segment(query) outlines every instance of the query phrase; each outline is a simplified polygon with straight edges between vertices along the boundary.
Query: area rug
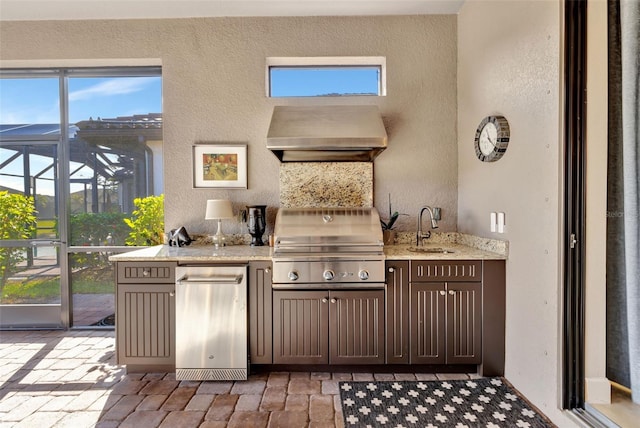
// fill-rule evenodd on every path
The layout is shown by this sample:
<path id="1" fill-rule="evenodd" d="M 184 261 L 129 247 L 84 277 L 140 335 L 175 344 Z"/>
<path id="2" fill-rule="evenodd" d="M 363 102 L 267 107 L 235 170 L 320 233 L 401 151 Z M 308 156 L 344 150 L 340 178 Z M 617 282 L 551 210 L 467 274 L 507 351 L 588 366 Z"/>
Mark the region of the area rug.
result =
<path id="1" fill-rule="evenodd" d="M 507 427 L 530 428 L 539 428 L 554 427 L 546 418 L 531 407 L 520 395 L 517 391 L 500 378 L 482 378 L 471 380 L 429 381 L 389 381 L 367 382 L 345 381 L 339 383 L 339 389 L 345 426 L 410 428 L 414 427 L 435 428 Z"/>

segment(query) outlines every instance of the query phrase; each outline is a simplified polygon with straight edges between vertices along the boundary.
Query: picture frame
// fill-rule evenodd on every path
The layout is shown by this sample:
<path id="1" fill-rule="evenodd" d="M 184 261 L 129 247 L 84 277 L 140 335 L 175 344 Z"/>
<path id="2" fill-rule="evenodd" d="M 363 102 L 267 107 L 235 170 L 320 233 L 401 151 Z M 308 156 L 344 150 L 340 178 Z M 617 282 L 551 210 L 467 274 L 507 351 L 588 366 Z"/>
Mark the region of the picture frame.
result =
<path id="1" fill-rule="evenodd" d="M 247 189 L 247 145 L 237 144 L 195 144 L 192 149 L 193 155 L 193 184 L 194 188 Z"/>

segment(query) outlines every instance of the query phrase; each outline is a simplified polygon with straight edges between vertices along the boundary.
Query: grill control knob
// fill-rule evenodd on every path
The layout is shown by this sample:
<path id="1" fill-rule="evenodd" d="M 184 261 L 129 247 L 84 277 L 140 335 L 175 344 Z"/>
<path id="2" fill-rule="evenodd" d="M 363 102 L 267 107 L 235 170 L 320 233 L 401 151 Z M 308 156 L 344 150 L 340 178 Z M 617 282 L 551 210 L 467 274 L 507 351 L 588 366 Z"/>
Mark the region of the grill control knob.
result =
<path id="1" fill-rule="evenodd" d="M 296 281 L 299 277 L 299 274 L 295 271 L 290 271 L 288 274 L 288 279 L 292 281 Z"/>
<path id="2" fill-rule="evenodd" d="M 323 278 L 328 281 L 334 279 L 335 275 L 335 273 L 331 270 L 327 270 L 323 272 Z"/>
<path id="3" fill-rule="evenodd" d="M 369 279 L 369 275 L 368 271 L 364 270 L 360 270 L 358 275 L 361 280 L 365 280 Z"/>

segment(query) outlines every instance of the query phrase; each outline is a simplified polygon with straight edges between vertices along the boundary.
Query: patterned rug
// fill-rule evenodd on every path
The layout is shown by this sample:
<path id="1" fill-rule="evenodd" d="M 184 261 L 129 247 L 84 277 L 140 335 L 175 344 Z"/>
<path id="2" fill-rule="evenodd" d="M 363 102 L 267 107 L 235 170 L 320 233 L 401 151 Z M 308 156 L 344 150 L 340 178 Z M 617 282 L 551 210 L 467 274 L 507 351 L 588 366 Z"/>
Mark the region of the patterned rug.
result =
<path id="1" fill-rule="evenodd" d="M 346 427 L 378 427 L 411 428 L 415 427 L 434 428 L 508 427 L 529 428 L 540 428 L 555 427 L 547 419 L 535 410 L 510 386 L 502 378 L 481 378 L 472 380 L 428 381 L 405 381 L 365 382 L 345 381 L 339 383 L 339 387 L 343 413 Z"/>

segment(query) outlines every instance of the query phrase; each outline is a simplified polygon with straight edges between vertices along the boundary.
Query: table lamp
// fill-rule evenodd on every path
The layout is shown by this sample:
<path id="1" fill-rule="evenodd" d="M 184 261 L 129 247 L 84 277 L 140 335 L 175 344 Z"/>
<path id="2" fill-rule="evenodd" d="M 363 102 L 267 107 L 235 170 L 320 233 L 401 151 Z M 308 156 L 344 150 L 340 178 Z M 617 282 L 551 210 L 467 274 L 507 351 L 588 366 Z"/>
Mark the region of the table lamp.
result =
<path id="1" fill-rule="evenodd" d="M 222 219 L 233 217 L 232 205 L 230 201 L 226 200 L 207 200 L 207 203 L 205 217 L 206 220 L 218 220 L 218 226 L 216 234 L 211 237 L 216 248 L 225 245 L 225 238 L 221 231 L 221 223 Z"/>

